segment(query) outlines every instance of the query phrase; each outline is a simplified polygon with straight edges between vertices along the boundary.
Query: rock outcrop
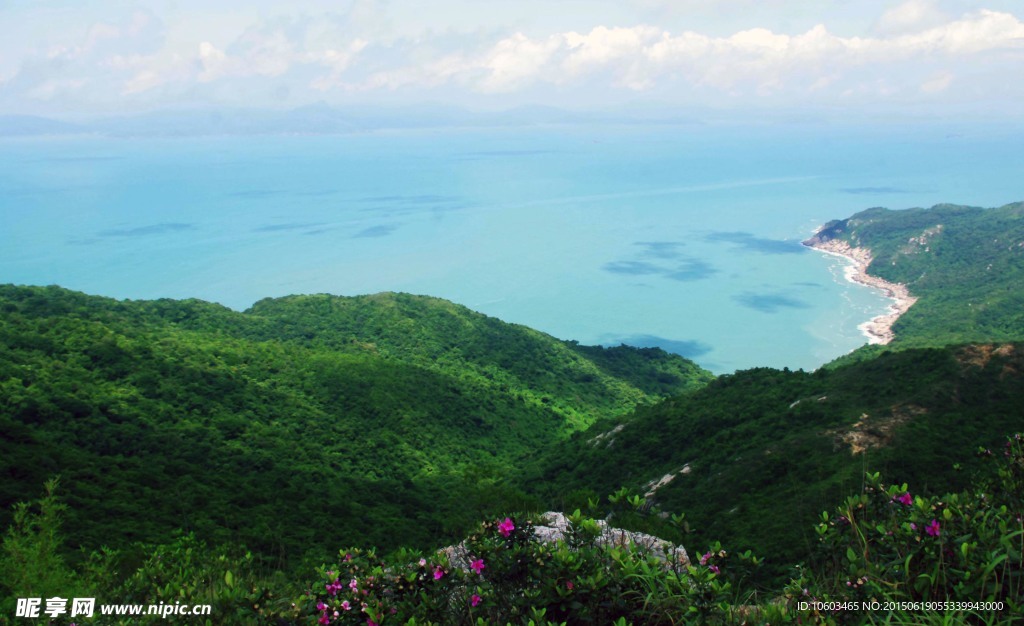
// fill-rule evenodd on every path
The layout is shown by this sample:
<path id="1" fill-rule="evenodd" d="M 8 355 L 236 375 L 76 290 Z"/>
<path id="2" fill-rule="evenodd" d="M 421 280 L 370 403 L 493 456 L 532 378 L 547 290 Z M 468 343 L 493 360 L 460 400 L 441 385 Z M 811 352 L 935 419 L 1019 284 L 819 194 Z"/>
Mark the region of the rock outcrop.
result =
<path id="1" fill-rule="evenodd" d="M 612 527 L 602 520 L 596 520 L 601 532 L 595 540 L 596 545 L 612 547 L 626 547 L 646 551 L 664 562 L 685 566 L 690 563 L 686 549 L 652 535 Z M 568 517 L 562 512 L 546 512 L 540 516 L 540 520 L 533 527 L 534 536 L 539 542 L 552 543 L 566 540 L 570 524 Z M 452 566 L 468 571 L 471 558 L 465 542 L 444 549 Z"/>

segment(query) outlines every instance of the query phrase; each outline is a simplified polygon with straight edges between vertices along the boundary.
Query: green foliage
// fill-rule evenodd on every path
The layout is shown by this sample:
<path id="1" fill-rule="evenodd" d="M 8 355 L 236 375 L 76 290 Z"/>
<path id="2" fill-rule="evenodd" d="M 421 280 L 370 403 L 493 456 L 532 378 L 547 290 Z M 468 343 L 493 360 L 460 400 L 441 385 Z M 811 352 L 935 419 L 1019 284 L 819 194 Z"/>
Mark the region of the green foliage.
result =
<path id="1" fill-rule="evenodd" d="M 578 513 L 570 517 L 569 539 L 549 543 L 536 538 L 529 518 L 518 516 L 484 522 L 479 531 L 458 546 L 418 560 L 406 552 L 384 560 L 374 553 L 355 550 L 344 551 L 338 565 L 322 569 L 319 581 L 312 587 L 319 592 L 309 602 L 313 616 L 322 624 L 396 624 L 614 624 L 733 623 L 733 581 L 725 571 L 726 552 L 721 550 L 722 567 L 667 562 L 631 545 L 613 545 L 596 543 L 595 521 Z"/>
<path id="2" fill-rule="evenodd" d="M 93 598 L 96 602 L 92 617 L 63 615 L 47 620 L 52 624 L 82 624 L 127 625 L 167 623 L 167 615 L 146 614 L 152 604 L 167 607 L 207 605 L 213 623 L 231 626 L 274 624 L 299 617 L 294 603 L 274 590 L 292 587 L 280 574 L 266 578 L 251 553 L 240 553 L 236 550 L 221 551 L 208 546 L 191 534 L 182 535 L 165 544 L 154 546 L 135 544 L 119 552 L 104 548 L 90 554 L 74 567 L 67 565 L 63 558 L 62 516 L 69 509 L 57 496 L 58 479 L 47 481 L 44 496 L 34 502 L 17 503 L 12 523 L 5 533 L 0 561 L 0 624 L 12 624 L 18 599 L 35 598 Z M 142 606 L 142 613 L 131 617 L 104 615 L 98 606 L 103 604 Z"/>
<path id="3" fill-rule="evenodd" d="M 238 625 L 276 624 L 280 619 L 297 619 L 298 613 L 289 597 L 281 597 L 272 587 L 280 588 L 283 582 L 279 579 L 272 582 L 265 581 L 252 554 L 224 553 L 212 548 L 191 534 L 185 534 L 166 544 L 155 546 L 144 551 L 145 557 L 127 576 L 118 577 L 115 566 L 99 567 L 104 584 L 96 594 L 101 598 L 123 604 L 157 605 L 209 605 L 209 618 L 217 624 Z M 151 624 L 166 623 L 166 617 L 156 615 L 129 619 L 112 623 L 135 624 Z"/>
<path id="4" fill-rule="evenodd" d="M 80 559 L 79 550 L 162 542 L 179 528 L 213 544 L 243 543 L 268 567 L 296 567 L 327 545 L 427 546 L 464 533 L 480 516 L 513 507 L 528 509 L 537 504 L 508 480 L 522 460 L 599 417 L 617 415 L 658 398 L 608 368 L 598 348 L 593 361 L 571 344 L 525 328 L 504 323 L 441 300 L 397 294 L 349 298 L 314 296 L 264 300 L 245 314 L 200 301 L 119 302 L 56 288 L 0 286 L 0 525 L 10 523 L 9 507 L 59 472 L 74 488 L 68 493 L 69 558 Z M 682 392 L 709 376 L 681 357 L 646 351 L 636 358 L 676 377 L 660 391 Z M 621 360 L 632 349 L 614 350 Z"/>
<path id="5" fill-rule="evenodd" d="M 1024 614 L 1024 446 L 1018 433 L 995 456 L 991 450 L 981 450 L 981 456 L 998 462 L 997 473 L 981 478 L 964 491 L 933 496 L 912 495 L 907 485 L 886 485 L 878 473 L 868 474 L 863 492 L 847 498 L 832 516 L 824 512 L 816 529 L 821 547 L 815 566 L 819 584 L 815 593 L 826 600 L 847 604 L 880 601 L 904 607 L 895 612 L 907 614 L 928 603 L 962 603 L 955 612 L 986 623 Z M 832 619 L 860 621 L 855 612 L 840 612 L 826 616 Z M 985 608 L 985 603 L 1002 608 Z"/>
<path id="6" fill-rule="evenodd" d="M 893 347 L 868 346 L 815 373 L 756 369 L 714 379 L 690 362 L 655 349 L 585 347 L 484 316 L 443 300 L 400 294 L 342 298 L 320 295 L 263 300 L 243 314 L 201 301 L 119 302 L 58 289 L 0 286 L 0 524 L 8 526 L 0 559 L 3 616 L 24 595 L 99 594 L 108 602 L 194 602 L 214 605 L 213 624 L 340 622 L 432 624 L 685 623 L 778 623 L 863 620 L 864 615 L 805 613 L 793 604 L 810 599 L 911 601 L 986 598 L 1021 611 L 1021 451 L 1013 441 L 997 481 L 975 479 L 979 462 L 960 458 L 976 446 L 990 446 L 1000 434 L 1024 428 L 1024 348 L 993 341 L 1024 340 L 1024 204 L 989 210 L 948 206 L 899 212 L 873 209 L 833 224 L 824 233 L 873 250 L 872 273 L 907 285 L 921 299 L 898 323 Z M 597 543 L 599 518 L 690 545 L 711 546 L 685 569 L 634 549 Z M 578 508 L 564 542 L 546 545 L 533 538 L 528 512 L 502 519 L 499 512 Z M 305 590 L 270 570 L 308 571 L 338 544 L 355 546 Z M 57 473 L 71 486 L 66 507 L 55 499 L 53 482 L 36 504 L 23 504 L 26 495 Z M 461 538 L 481 517 L 490 519 L 458 549 L 424 556 L 415 551 Z M 869 619 L 886 623 L 928 623 L 945 620 L 902 610 Z M 819 511 L 853 492 L 837 515 L 820 518 Z M 1002 614 L 965 615 L 974 622 L 999 622 Z M 795 561 L 799 574 L 779 592 Z"/>
<path id="7" fill-rule="evenodd" d="M 0 615 L 13 615 L 15 598 L 31 595 L 51 597 L 81 589 L 80 583 L 71 576 L 71 571 L 66 564 L 61 551 L 62 544 L 61 525 L 66 506 L 58 500 L 56 493 L 59 483 L 59 479 L 51 479 L 45 484 L 45 495 L 33 504 L 26 502 L 15 505 L 11 524 L 4 535 L 0 555 Z"/>
<path id="8" fill-rule="evenodd" d="M 847 498 L 834 514 L 822 514 L 816 529 L 818 549 L 783 589 L 757 590 L 750 586 L 763 562 L 749 551 L 730 550 L 717 541 L 687 561 L 662 556 L 676 551 L 653 552 L 629 541 L 604 539 L 598 521 L 577 511 L 569 516 L 564 540 L 541 540 L 528 514 L 487 520 L 461 544 L 428 554 L 406 548 L 381 557 L 374 549 L 343 549 L 336 564 L 322 567 L 310 585 L 263 575 L 251 554 L 213 549 L 189 533 L 164 544 L 113 555 L 110 551 L 94 554 L 76 571 L 57 564 L 57 592 L 97 596 L 99 603 L 210 605 L 209 618 L 194 623 L 235 625 L 286 624 L 418 624 L 429 625 L 534 624 L 717 624 L 884 623 L 888 624 L 1013 623 L 1024 607 L 1024 443 L 1019 433 L 996 451 L 979 451 L 989 473 L 977 476 L 968 490 L 936 496 L 912 495 L 907 485 L 886 485 L 878 473 L 868 474 L 863 492 Z M 30 553 L 44 557 L 58 553 L 59 529 L 53 513 L 61 508 L 50 485 L 34 521 L 23 518 L 7 534 L 17 546 L 45 544 Z M 116 617 L 98 614 L 75 622 L 129 625 L 167 623 L 160 615 Z M 622 488 L 607 498 L 619 515 L 645 512 L 642 500 Z M 16 598 L 46 594 L 33 582 L 2 601 L 7 606 Z M 926 608 L 937 602 L 962 603 L 949 609 Z M 0 614 L 0 623 L 11 623 L 9 611 Z M 50 623 L 68 624 L 64 617 Z"/>
<path id="9" fill-rule="evenodd" d="M 1016 341 L 1024 338 L 1024 203 L 1014 203 L 999 208 L 987 209 L 944 204 L 927 209 L 889 210 L 878 208 L 866 210 L 847 219 L 830 222 L 818 236 L 827 239 L 839 239 L 870 250 L 874 259 L 868 272 L 891 282 L 906 284 L 918 301 L 893 327 L 897 338 L 892 347 L 941 346 L 954 343 Z"/>
<path id="10" fill-rule="evenodd" d="M 816 541 L 810 529 L 820 511 L 861 487 L 863 472 L 869 467 L 915 485 L 926 494 L 967 487 L 977 463 L 968 457 L 977 446 L 991 446 L 1003 433 L 1024 428 L 1024 353 L 1018 343 L 998 347 L 971 346 L 881 353 L 877 358 L 812 373 L 757 369 L 720 377 L 704 389 L 637 410 L 634 415 L 600 423 L 551 450 L 526 472 L 523 487 L 546 495 L 548 507 L 563 510 L 584 506 L 588 494 L 607 493 L 625 484 L 633 492 L 650 493 L 645 505 L 684 512 L 693 534 L 685 540 L 706 544 L 718 539 L 737 550 L 754 550 L 766 558 L 759 583 L 777 585 L 788 572 L 789 563 L 806 558 Z M 618 525 L 656 534 L 672 532 L 657 525 L 654 515 L 617 517 Z M 959 471 L 950 460 L 966 458 Z"/>
<path id="11" fill-rule="evenodd" d="M 1024 447 L 1018 434 L 995 454 L 984 449 L 982 458 L 998 461 L 996 471 L 979 476 L 970 490 L 927 497 L 910 494 L 907 485 L 884 485 L 878 473 L 868 474 L 862 493 L 847 498 L 834 515 L 822 514 L 816 529 L 818 549 L 782 590 L 757 593 L 749 585 L 762 561 L 748 552 L 732 552 L 716 541 L 690 564 L 669 563 L 631 545 L 599 544 L 596 520 L 577 512 L 570 516 L 566 539 L 548 543 L 538 540 L 527 517 L 514 516 L 487 522 L 462 544 L 427 557 L 405 552 L 382 560 L 373 552 L 343 551 L 340 564 L 322 570 L 305 610 L 321 624 L 364 624 L 368 617 L 374 624 L 529 624 L 546 620 L 570 624 L 620 623 L 624 624 L 875 623 L 898 624 L 967 623 L 1014 624 L 1024 601 Z M 631 500 L 627 490 L 620 490 L 608 498 L 618 504 Z M 945 601 L 953 608 L 934 608 Z"/>

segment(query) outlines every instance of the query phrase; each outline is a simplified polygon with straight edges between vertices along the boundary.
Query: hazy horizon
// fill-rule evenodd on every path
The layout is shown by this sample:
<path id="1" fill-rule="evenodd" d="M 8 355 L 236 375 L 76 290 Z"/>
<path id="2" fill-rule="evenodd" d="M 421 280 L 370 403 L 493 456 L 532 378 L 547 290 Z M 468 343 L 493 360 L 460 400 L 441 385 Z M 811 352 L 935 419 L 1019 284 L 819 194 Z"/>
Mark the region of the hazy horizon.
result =
<path id="1" fill-rule="evenodd" d="M 472 111 L 502 111 L 524 106 L 586 111 L 672 111 L 709 116 L 821 116 L 844 121 L 958 120 L 964 123 L 1019 120 L 1024 84 L 1014 79 L 1024 67 L 1024 12 L 1013 0 L 812 1 L 695 0 L 497 1 L 442 0 L 425 7 L 415 0 L 316 0 L 201 3 L 195 0 L 91 1 L 80 2 L 12 0 L 0 4 L 0 115 L 31 115 L 67 120 L 173 111 L 290 110 L 320 104 L 335 107 L 457 106 Z"/>

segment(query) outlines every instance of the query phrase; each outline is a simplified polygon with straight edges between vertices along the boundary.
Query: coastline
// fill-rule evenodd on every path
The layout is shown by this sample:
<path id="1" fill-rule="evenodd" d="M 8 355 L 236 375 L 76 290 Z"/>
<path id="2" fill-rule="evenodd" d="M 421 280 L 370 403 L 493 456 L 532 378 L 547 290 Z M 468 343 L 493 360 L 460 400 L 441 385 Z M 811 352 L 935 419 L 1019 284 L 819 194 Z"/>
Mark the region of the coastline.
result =
<path id="1" fill-rule="evenodd" d="M 802 243 L 811 248 L 829 254 L 842 257 L 852 262 L 844 270 L 844 276 L 848 281 L 880 290 L 888 298 L 892 300 L 888 313 L 877 316 L 859 325 L 858 328 L 867 339 L 869 344 L 885 345 L 891 342 L 895 336 L 892 330 L 894 323 L 919 299 L 910 293 L 904 284 L 892 283 L 867 273 L 867 269 L 873 258 L 869 250 L 865 248 L 852 247 L 846 242 L 834 239 L 823 240 L 816 236 Z"/>

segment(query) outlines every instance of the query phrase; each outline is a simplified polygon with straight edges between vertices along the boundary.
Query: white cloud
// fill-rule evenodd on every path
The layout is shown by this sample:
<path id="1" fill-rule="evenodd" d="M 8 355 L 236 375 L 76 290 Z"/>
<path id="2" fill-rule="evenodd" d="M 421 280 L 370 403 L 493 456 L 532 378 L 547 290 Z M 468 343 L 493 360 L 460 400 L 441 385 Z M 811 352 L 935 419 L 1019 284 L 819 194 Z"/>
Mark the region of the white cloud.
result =
<path id="1" fill-rule="evenodd" d="M 938 26 L 949 19 L 938 7 L 933 0 L 909 0 L 885 12 L 879 19 L 876 25 L 876 30 L 884 35 L 899 35 Z"/>
<path id="2" fill-rule="evenodd" d="M 308 52 L 303 59 L 307 62 L 319 64 L 329 69 L 328 73 L 316 77 L 309 83 L 312 88 L 319 91 L 325 91 L 340 86 L 345 86 L 344 73 L 350 66 L 359 53 L 368 45 L 367 41 L 360 39 L 355 39 L 342 49 L 329 48 L 320 52 Z"/>
<path id="3" fill-rule="evenodd" d="M 585 93 L 598 99 L 612 93 L 653 92 L 661 99 L 718 101 L 723 96 L 801 103 L 808 98 L 829 102 L 905 97 L 934 98 L 955 97 L 968 89 L 975 99 L 987 91 L 1024 96 L 1024 89 L 1007 80 L 1024 70 L 1024 23 L 1012 13 L 984 9 L 953 19 L 941 12 L 936 0 L 908 0 L 881 15 L 858 36 L 844 35 L 824 23 L 810 23 L 798 30 L 752 27 L 715 34 L 695 28 L 671 30 L 647 24 L 555 30 L 528 28 L 455 31 L 423 30 L 397 37 L 366 31 L 368 0 L 358 0 L 347 13 L 266 17 L 219 38 L 209 30 L 189 41 L 181 24 L 174 25 L 172 38 L 162 18 L 148 11 L 128 11 L 119 18 L 93 22 L 77 39 L 48 41 L 13 65 L 8 58 L 0 84 L 2 102 L 42 100 L 110 104 L 120 98 L 127 105 L 145 94 L 146 102 L 172 101 L 176 97 L 217 104 L 279 104 L 251 100 L 253 94 L 287 91 L 295 103 L 335 98 L 335 94 L 362 94 L 366 101 L 387 92 L 457 99 L 473 94 L 502 99 L 525 93 L 540 101 L 549 93 Z M 373 32 L 386 33 L 378 15 Z M 754 7 L 752 0 L 733 0 Z"/>
<path id="4" fill-rule="evenodd" d="M 763 28 L 747 29 L 721 38 L 690 31 L 674 34 L 646 25 L 624 28 L 598 26 L 586 33 L 574 32 L 532 38 L 520 32 L 500 40 L 482 51 L 449 54 L 373 74 L 358 87 L 369 91 L 383 87 L 390 89 L 436 88 L 440 85 L 458 86 L 482 93 L 502 93 L 538 87 L 597 86 L 635 90 L 709 90 L 733 96 L 804 98 L 896 97 L 909 92 L 904 86 L 916 85 L 920 94 L 936 94 L 946 89 L 953 79 L 951 72 L 936 73 L 936 65 L 989 63 L 988 53 L 1020 50 L 1024 39 L 1024 24 L 1011 14 L 984 10 L 935 27 L 908 34 L 886 37 L 843 37 L 832 33 L 821 23 L 797 35 L 780 34 Z"/>
<path id="5" fill-rule="evenodd" d="M 211 43 L 204 41 L 199 44 L 198 60 L 202 69 L 197 78 L 199 81 L 204 83 L 216 80 L 228 73 L 228 58 L 225 52 L 219 49 Z"/>
<path id="6" fill-rule="evenodd" d="M 891 45 L 909 52 L 942 52 L 955 55 L 976 53 L 996 49 L 1024 50 L 1024 24 L 1011 14 L 982 10 L 956 21 L 915 34 L 905 35 L 893 40 Z"/>
<path id="7" fill-rule="evenodd" d="M 559 38 L 553 37 L 540 41 L 533 41 L 519 32 L 511 37 L 499 41 L 486 55 L 483 66 L 487 73 L 479 84 L 480 89 L 486 92 L 500 92 L 512 90 L 533 78 L 548 64 L 552 56 L 560 46 Z"/>

